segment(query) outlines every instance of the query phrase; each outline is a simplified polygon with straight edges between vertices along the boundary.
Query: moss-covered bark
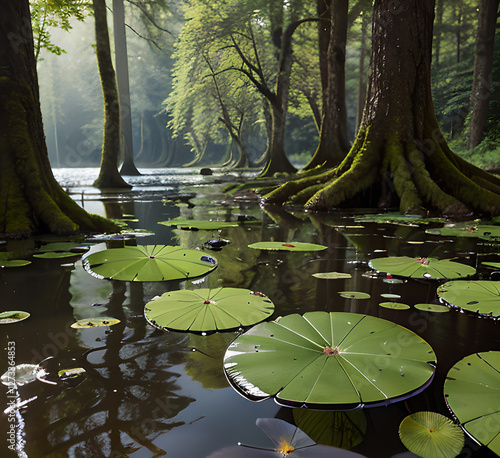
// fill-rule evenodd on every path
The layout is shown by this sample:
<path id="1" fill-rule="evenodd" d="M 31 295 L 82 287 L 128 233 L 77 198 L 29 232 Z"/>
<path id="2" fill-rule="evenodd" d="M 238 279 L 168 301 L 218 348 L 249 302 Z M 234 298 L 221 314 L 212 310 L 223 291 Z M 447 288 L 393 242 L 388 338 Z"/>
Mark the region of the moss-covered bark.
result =
<path id="1" fill-rule="evenodd" d="M 115 231 L 119 228 L 110 221 L 98 216 L 88 214 L 62 190 L 54 178 L 49 163 L 43 130 L 31 32 L 25 26 L 27 20 L 29 24 L 29 5 L 27 1 L 1 2 L 0 7 L 0 237 L 20 238 L 39 233 L 49 233 L 62 234 L 83 231 L 96 232 Z"/>
<path id="2" fill-rule="evenodd" d="M 388 0 L 377 0 L 374 6 L 373 23 L 372 70 L 363 117 L 355 142 L 344 161 L 336 168 L 287 183 L 264 197 L 266 201 L 272 203 L 298 203 L 310 210 L 328 210 L 342 206 L 398 206 L 402 213 L 424 213 L 431 211 L 447 214 L 462 214 L 472 211 L 482 214 L 493 215 L 500 214 L 500 179 L 469 164 L 451 151 L 441 133 L 434 111 L 430 88 L 430 65 L 434 0 L 413 0 L 397 4 Z"/>

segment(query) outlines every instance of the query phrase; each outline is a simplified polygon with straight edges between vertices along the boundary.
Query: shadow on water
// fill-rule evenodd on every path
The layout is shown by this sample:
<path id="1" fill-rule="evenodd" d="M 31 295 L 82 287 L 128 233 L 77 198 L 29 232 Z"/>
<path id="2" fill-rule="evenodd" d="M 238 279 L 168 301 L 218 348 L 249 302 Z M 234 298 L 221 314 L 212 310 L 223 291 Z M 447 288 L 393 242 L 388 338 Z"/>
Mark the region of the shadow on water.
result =
<path id="1" fill-rule="evenodd" d="M 73 385 L 48 385 L 37 380 L 18 388 L 22 400 L 37 397 L 19 410 L 15 420 L 25 442 L 17 456 L 42 457 L 118 456 L 147 457 L 165 455 L 176 458 L 202 458 L 223 447 L 241 442 L 268 447 L 268 440 L 255 425 L 256 418 L 276 416 L 294 422 L 292 409 L 278 406 L 272 399 L 256 403 L 244 399 L 230 387 L 223 372 L 223 359 L 226 348 L 239 332 L 222 332 L 206 336 L 156 330 L 144 319 L 144 304 L 166 291 L 187 288 L 241 287 L 267 294 L 277 307 L 272 317 L 315 310 L 362 313 L 393 321 L 417 333 L 433 347 L 437 356 L 437 370 L 431 385 L 420 394 L 388 406 L 365 409 L 366 433 L 354 450 L 371 458 L 396 456 L 407 451 L 398 438 L 398 425 L 407 414 L 421 410 L 432 410 L 450 416 L 442 392 L 447 371 L 464 356 L 481 351 L 500 350 L 500 335 L 497 322 L 454 312 L 438 314 L 411 309 L 399 311 L 378 307 L 384 293 L 400 295 L 398 301 L 409 304 L 436 302 L 437 281 L 408 280 L 399 284 L 389 284 L 371 273 L 367 263 L 371 258 L 391 255 L 451 257 L 462 256 L 465 263 L 477 264 L 470 246 L 434 239 L 421 228 L 379 224 L 356 224 L 348 214 L 317 215 L 273 209 L 261 210 L 258 201 L 226 197 L 217 187 L 196 183 L 190 188 L 177 187 L 193 199 L 176 198 L 169 190 L 167 198 L 157 189 L 162 179 L 156 174 L 152 193 L 142 190 L 136 197 L 107 196 L 101 212 L 112 218 L 128 220 L 129 227 L 151 230 L 156 234 L 134 241 L 139 244 L 170 244 L 207 251 L 218 259 L 219 268 L 201 280 L 143 283 L 100 280 L 83 271 L 80 259 L 50 260 L 31 258 L 32 246 L 10 244 L 6 248 L 34 261 L 27 267 L 0 270 L 0 294 L 2 310 L 27 310 L 32 317 L 19 323 L 3 326 L 2 349 L 15 342 L 15 364 L 38 363 L 49 356 L 63 365 L 85 368 L 85 376 Z M 156 224 L 176 217 L 226 220 L 242 214 L 246 221 L 237 227 L 211 231 L 187 231 Z M 265 251 L 248 248 L 249 244 L 263 240 L 311 242 L 326 245 L 326 250 L 314 252 Z M 118 318 L 121 322 L 115 326 L 75 330 L 69 326 L 77 319 L 102 316 Z M 495 456 L 468 439 L 461 457 Z M 352 277 L 328 281 L 311 276 L 319 272 L 345 272 Z M 206 241 L 215 238 L 231 241 L 219 251 L 208 250 Z M 362 291 L 370 294 L 370 299 L 341 298 L 340 291 Z M 7 351 L 0 354 L 0 370 L 8 368 Z M 2 415 L 0 428 L 9 431 L 9 416 Z M 6 440 L 0 446 L 4 457 L 9 452 Z"/>

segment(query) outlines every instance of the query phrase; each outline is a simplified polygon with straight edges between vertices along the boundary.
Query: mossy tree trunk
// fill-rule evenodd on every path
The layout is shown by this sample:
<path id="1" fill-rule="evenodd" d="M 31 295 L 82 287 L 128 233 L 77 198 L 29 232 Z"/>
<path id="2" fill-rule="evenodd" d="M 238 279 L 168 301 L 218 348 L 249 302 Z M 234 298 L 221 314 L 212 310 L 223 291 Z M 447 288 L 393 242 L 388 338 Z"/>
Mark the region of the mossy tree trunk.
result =
<path id="1" fill-rule="evenodd" d="M 49 161 L 43 128 L 29 8 L 28 0 L 0 2 L 0 237 L 21 238 L 40 233 L 62 234 L 83 231 L 99 232 L 118 229 L 115 224 L 101 217 L 87 213 L 63 191 L 53 176 Z"/>
<path id="2" fill-rule="evenodd" d="M 104 120 L 102 152 L 99 176 L 94 182 L 94 186 L 101 189 L 110 188 L 130 188 L 131 186 L 124 181 L 118 170 L 118 160 L 121 149 L 121 122 L 119 97 L 117 83 L 111 55 L 106 12 L 106 0 L 93 0 L 93 4 L 95 20 L 96 54 L 104 102 Z"/>
<path id="3" fill-rule="evenodd" d="M 388 0 L 376 0 L 373 11 L 371 69 L 367 98 L 360 127 L 354 143 L 345 159 L 338 167 L 298 180 L 289 182 L 264 197 L 268 203 L 298 202 L 309 210 L 329 210 L 342 206 L 398 206 L 402 213 L 435 211 L 445 214 L 461 214 L 471 211 L 487 214 L 500 214 L 500 180 L 463 160 L 450 150 L 441 133 L 433 108 L 430 85 L 430 70 L 434 7 L 434 0 L 410 0 L 403 2 Z"/>
<path id="4" fill-rule="evenodd" d="M 369 21 L 369 14 L 372 12 L 366 9 L 362 11 L 361 36 L 361 41 L 359 61 L 358 94 L 356 108 L 356 121 L 355 128 L 357 133 L 361 122 L 363 109 L 366 98 L 366 70 L 365 60 L 367 56 L 367 48 L 368 32 L 367 32 Z"/>

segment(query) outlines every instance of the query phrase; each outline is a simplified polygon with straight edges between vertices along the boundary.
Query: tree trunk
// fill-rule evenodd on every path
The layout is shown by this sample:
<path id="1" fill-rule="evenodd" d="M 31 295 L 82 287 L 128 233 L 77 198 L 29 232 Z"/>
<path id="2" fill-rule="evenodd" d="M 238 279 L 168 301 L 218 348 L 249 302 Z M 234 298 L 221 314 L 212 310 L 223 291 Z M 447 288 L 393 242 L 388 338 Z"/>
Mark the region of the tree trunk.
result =
<path id="1" fill-rule="evenodd" d="M 475 53 L 474 73 L 471 96 L 471 110 L 469 148 L 471 149 L 477 146 L 482 140 L 484 128 L 488 118 L 488 110 L 490 94 L 492 83 L 492 75 L 495 33 L 498 9 L 500 0 L 480 0 L 479 7 L 479 16 L 477 37 Z"/>
<path id="2" fill-rule="evenodd" d="M 461 60 L 461 56 L 462 34 L 462 23 L 463 15 L 462 17 L 463 9 L 463 5 L 461 0 L 459 0 L 456 5 L 453 5 L 454 9 L 454 14 L 457 25 L 455 26 L 456 48 L 456 61 L 458 64 Z M 456 11 L 455 9 L 456 6 Z"/>
<path id="3" fill-rule="evenodd" d="M 443 28 L 443 20 L 444 4 L 444 0 L 437 0 L 436 5 L 436 17 L 434 31 L 435 29 L 434 46 L 434 56 L 433 63 L 437 72 L 440 68 L 440 63 L 441 41 L 441 36 Z"/>
<path id="4" fill-rule="evenodd" d="M 262 110 L 264 119 L 264 123 L 266 134 L 266 148 L 264 152 L 257 158 L 253 159 L 250 165 L 255 168 L 264 167 L 268 160 L 270 148 L 270 143 L 272 135 L 272 117 L 271 113 L 270 106 L 266 98 L 262 97 Z"/>
<path id="5" fill-rule="evenodd" d="M 366 75 L 365 62 L 367 47 L 367 39 L 368 17 L 368 10 L 364 10 L 362 13 L 361 36 L 360 56 L 359 65 L 358 94 L 357 100 L 356 121 L 356 134 L 358 130 L 361 122 L 363 109 L 365 103 L 366 97 Z"/>
<path id="6" fill-rule="evenodd" d="M 317 15 L 320 20 L 318 23 L 318 40 L 319 60 L 319 64 L 322 93 L 322 118 L 325 114 L 327 103 L 327 94 L 329 78 L 328 64 L 329 60 L 329 47 L 331 32 L 331 16 L 332 0 L 317 0 L 316 10 L 317 8 Z"/>
<path id="7" fill-rule="evenodd" d="M 19 238 L 41 233 L 65 234 L 78 231 L 101 232 L 108 230 L 116 231 L 118 227 L 113 223 L 101 217 L 87 213 L 63 191 L 53 176 L 48 157 L 43 128 L 29 8 L 29 1 L 16 1 L 0 2 L 0 203 L 0 237 Z"/>
<path id="8" fill-rule="evenodd" d="M 97 60 L 104 102 L 104 122 L 102 152 L 100 171 L 98 178 L 94 181 L 94 186 L 101 189 L 108 188 L 131 188 L 131 186 L 125 182 L 119 173 L 118 168 L 118 159 L 121 148 L 121 126 L 120 105 L 115 73 L 112 62 L 106 14 L 106 0 L 93 0 L 93 4 L 95 19 L 96 51 Z"/>
<path id="9" fill-rule="evenodd" d="M 278 66 L 278 70 L 275 93 L 268 98 L 271 107 L 272 123 L 272 129 L 267 162 L 259 177 L 268 177 L 273 175 L 278 172 L 283 173 L 293 173 L 297 170 L 289 161 L 286 155 L 284 146 L 290 82 L 290 77 L 292 65 L 292 39 L 293 33 L 301 21 L 295 21 L 287 27 L 286 31 L 281 35 L 281 51 Z"/>
<path id="10" fill-rule="evenodd" d="M 367 99 L 360 128 L 349 154 L 338 167 L 300 180 L 288 182 L 264 197 L 270 203 L 294 202 L 303 204 L 309 210 L 328 210 L 341 206 L 399 206 L 401 212 L 425 214 L 429 211 L 437 211 L 443 215 L 465 214 L 471 211 L 492 215 L 500 213 L 500 180 L 465 161 L 450 151 L 440 131 L 432 103 L 430 80 L 430 70 L 434 5 L 434 0 L 410 0 L 403 2 L 388 0 L 375 0 L 372 27 L 371 73 Z"/>
<path id="11" fill-rule="evenodd" d="M 243 113 L 240 114 L 240 120 L 238 128 L 233 123 L 229 111 L 225 103 L 219 87 L 215 70 L 210 60 L 207 56 L 204 56 L 205 61 L 210 70 L 214 86 L 217 101 L 221 110 L 222 117 L 218 119 L 224 124 L 231 138 L 237 145 L 239 155 L 238 159 L 232 168 L 241 168 L 248 167 L 248 157 L 242 142 L 241 139 L 241 128 L 244 117 Z"/>
<path id="12" fill-rule="evenodd" d="M 327 61 L 327 86 L 326 95 L 323 99 L 324 107 L 323 111 L 324 115 L 321 128 L 319 145 L 311 160 L 302 170 L 309 170 L 319 166 L 332 167 L 337 165 L 345 158 L 350 146 L 348 137 L 345 83 L 345 49 L 347 37 L 348 0 L 332 0 L 330 7 L 330 31 Z"/>
<path id="13" fill-rule="evenodd" d="M 124 0 L 113 0 L 113 24 L 115 48 L 115 58 L 117 82 L 119 95 L 122 135 L 123 163 L 120 172 L 123 175 L 131 175 L 136 176 L 140 174 L 134 163 L 134 157 L 132 127 L 132 121 L 129 82 L 128 57 L 126 36 L 124 6 Z"/>
<path id="14" fill-rule="evenodd" d="M 269 150 L 265 167 L 259 176 L 262 177 L 267 177 L 272 176 L 276 173 L 293 173 L 297 170 L 289 161 L 285 153 L 284 143 L 285 141 L 285 130 L 287 109 L 283 102 L 278 99 L 270 103 L 271 107 L 272 125 L 271 139 L 269 145 Z"/>

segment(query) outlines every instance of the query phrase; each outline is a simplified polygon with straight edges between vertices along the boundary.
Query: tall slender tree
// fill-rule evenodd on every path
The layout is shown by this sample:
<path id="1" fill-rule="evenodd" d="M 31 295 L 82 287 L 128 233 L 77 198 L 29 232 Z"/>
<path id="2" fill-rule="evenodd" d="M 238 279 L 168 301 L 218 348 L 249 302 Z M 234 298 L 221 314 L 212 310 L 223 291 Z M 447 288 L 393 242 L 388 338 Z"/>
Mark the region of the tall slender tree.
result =
<path id="1" fill-rule="evenodd" d="M 291 181 L 265 196 L 268 203 L 297 202 L 312 210 L 327 210 L 344 205 L 399 206 L 401 212 L 425 213 L 430 210 L 446 214 L 461 214 L 471 211 L 487 214 L 500 214 L 500 180 L 463 160 L 450 150 L 440 130 L 434 111 L 431 94 L 430 75 L 434 9 L 434 0 L 408 0 L 402 3 L 390 0 L 376 0 L 374 4 L 372 31 L 371 75 L 369 81 L 368 94 L 359 131 L 350 152 L 338 167 L 301 180 Z"/>
<path id="2" fill-rule="evenodd" d="M 474 67 L 474 75 L 471 96 L 471 111 L 469 144 L 469 148 L 474 148 L 481 142 L 488 117 L 488 110 L 492 81 L 492 76 L 495 34 L 500 0 L 479 0 L 479 15 L 477 36 Z"/>
<path id="3" fill-rule="evenodd" d="M 38 233 L 72 233 L 78 231 L 92 231 L 117 230 L 117 225 L 101 217 L 89 214 L 64 192 L 53 176 L 48 157 L 44 134 L 39 98 L 39 92 L 29 6 L 28 0 L 0 2 L 0 203 L 0 233 L 2 237 L 25 237 Z"/>
<path id="4" fill-rule="evenodd" d="M 122 139 L 123 163 L 120 170 L 121 175 L 141 175 L 134 164 L 134 154 L 132 128 L 132 120 L 130 94 L 127 43 L 125 21 L 124 0 L 113 0 L 113 26 L 115 49 L 115 59 L 117 83 L 119 95 Z"/>
<path id="5" fill-rule="evenodd" d="M 320 52 L 320 57 L 326 54 L 326 75 L 322 75 L 322 82 L 326 77 L 326 85 L 323 81 L 323 114 L 319 145 L 311 160 L 303 169 L 308 170 L 320 166 L 332 167 L 337 165 L 342 161 L 349 150 L 350 144 L 348 137 L 345 83 L 345 64 L 348 18 L 348 0 L 330 0 L 327 11 L 330 23 L 328 29 L 329 33 L 327 49 Z M 322 45 L 324 32 L 320 25 L 319 42 Z M 325 65 L 320 59 L 320 67 Z"/>
<path id="6" fill-rule="evenodd" d="M 99 175 L 95 181 L 94 186 L 101 189 L 108 188 L 130 188 L 131 186 L 124 181 L 118 170 L 118 160 L 121 147 L 121 125 L 120 104 L 117 83 L 111 55 L 105 0 L 93 0 L 94 15 L 95 19 L 96 54 L 104 102 L 104 124 L 101 163 Z"/>

